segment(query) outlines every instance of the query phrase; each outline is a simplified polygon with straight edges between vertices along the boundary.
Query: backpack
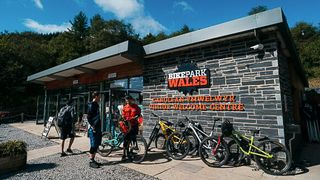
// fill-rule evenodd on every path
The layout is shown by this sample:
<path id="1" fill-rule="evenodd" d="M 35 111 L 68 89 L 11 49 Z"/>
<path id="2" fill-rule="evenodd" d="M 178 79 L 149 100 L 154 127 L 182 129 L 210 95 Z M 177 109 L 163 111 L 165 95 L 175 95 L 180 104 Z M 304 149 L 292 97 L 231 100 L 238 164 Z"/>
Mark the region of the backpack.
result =
<path id="1" fill-rule="evenodd" d="M 69 106 L 65 106 L 61 108 L 58 114 L 57 118 L 58 126 L 60 127 L 64 127 L 71 124 L 72 123 L 71 118 L 72 120 L 71 109 L 73 109 Z"/>

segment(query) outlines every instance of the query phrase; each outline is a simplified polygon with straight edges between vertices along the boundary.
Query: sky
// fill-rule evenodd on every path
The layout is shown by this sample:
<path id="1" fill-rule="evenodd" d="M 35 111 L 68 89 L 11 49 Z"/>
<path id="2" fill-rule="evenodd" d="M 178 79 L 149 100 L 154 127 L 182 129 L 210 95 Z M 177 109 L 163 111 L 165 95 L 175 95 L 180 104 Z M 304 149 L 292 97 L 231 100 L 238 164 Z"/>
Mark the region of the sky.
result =
<path id="1" fill-rule="evenodd" d="M 222 0 L 224 1 L 216 0 L 0 0 L 0 32 L 8 31 L 13 32 L 32 31 L 42 33 L 62 32 L 71 26 L 70 21 L 72 21 L 75 15 L 82 11 L 90 18 L 96 14 L 100 14 L 105 20 L 114 19 L 118 19 L 131 24 L 136 32 L 142 37 L 149 33 L 155 34 L 161 32 L 170 33 L 179 30 L 183 25 L 187 25 L 195 30 L 226 22 L 232 20 L 246 16 L 249 11 L 254 7 L 261 5 L 266 6 L 270 9 L 281 7 L 284 12 L 290 27 L 293 27 L 297 22 L 304 21 L 319 27 L 320 19 L 320 0 Z"/>

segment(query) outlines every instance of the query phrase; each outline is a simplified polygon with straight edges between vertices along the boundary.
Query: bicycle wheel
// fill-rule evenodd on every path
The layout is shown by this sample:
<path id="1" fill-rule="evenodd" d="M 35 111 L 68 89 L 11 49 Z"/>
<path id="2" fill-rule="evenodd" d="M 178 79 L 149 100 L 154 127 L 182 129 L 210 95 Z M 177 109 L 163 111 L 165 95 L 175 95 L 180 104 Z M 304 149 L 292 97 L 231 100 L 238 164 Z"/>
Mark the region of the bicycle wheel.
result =
<path id="1" fill-rule="evenodd" d="M 102 138 L 101 145 L 99 146 L 97 151 L 101 156 L 106 157 L 112 152 L 113 148 L 113 146 L 109 143 L 108 144 L 108 140 L 110 142 L 113 138 L 111 133 L 107 132 L 105 132 L 102 134 Z"/>
<path id="2" fill-rule="evenodd" d="M 166 143 L 165 135 L 161 133 L 159 133 L 156 137 L 155 142 L 155 146 L 156 148 L 164 150 L 166 146 L 165 147 Z"/>
<path id="3" fill-rule="evenodd" d="M 218 141 L 216 137 L 206 137 L 200 144 L 199 150 L 199 154 L 202 161 L 206 164 L 211 167 L 220 167 L 226 164 L 228 160 L 229 156 L 229 151 L 227 145 L 224 140 L 221 140 L 220 146 L 219 144 L 218 146 Z"/>
<path id="4" fill-rule="evenodd" d="M 133 163 L 137 163 L 137 164 L 141 163 L 144 159 L 146 155 L 147 151 L 147 145 L 146 141 L 141 135 L 137 135 L 136 140 L 136 142 L 131 142 L 129 148 L 129 154 L 130 158 Z"/>
<path id="5" fill-rule="evenodd" d="M 148 141 L 147 148 L 149 149 L 152 142 L 155 138 L 157 134 L 158 134 L 160 129 L 159 128 L 155 126 L 149 138 L 149 143 Z"/>
<path id="6" fill-rule="evenodd" d="M 193 132 L 188 132 L 187 135 L 190 142 L 190 147 L 188 155 L 193 155 L 199 148 L 199 142 L 197 138 Z"/>
<path id="7" fill-rule="evenodd" d="M 190 146 L 190 142 L 187 136 L 180 134 L 182 133 L 175 132 L 169 136 L 166 145 L 166 151 L 169 157 L 176 160 L 180 160 L 187 156 Z"/>
<path id="8" fill-rule="evenodd" d="M 231 165 L 236 166 L 240 165 L 241 161 L 244 157 L 244 153 L 241 151 L 239 147 L 234 140 L 230 140 L 232 141 L 229 141 L 227 145 L 228 145 L 229 153 L 228 164 Z"/>
<path id="9" fill-rule="evenodd" d="M 281 175 L 286 172 L 288 171 L 291 166 L 292 161 L 291 156 L 287 148 L 282 144 L 278 142 L 270 140 L 268 140 L 260 143 L 257 147 L 265 152 L 269 153 L 273 156 L 272 158 L 268 158 L 257 155 L 254 155 L 254 157 L 255 161 L 259 168 L 260 168 L 265 172 L 268 174 L 275 175 Z M 254 151 L 261 154 L 262 153 L 258 150 Z"/>

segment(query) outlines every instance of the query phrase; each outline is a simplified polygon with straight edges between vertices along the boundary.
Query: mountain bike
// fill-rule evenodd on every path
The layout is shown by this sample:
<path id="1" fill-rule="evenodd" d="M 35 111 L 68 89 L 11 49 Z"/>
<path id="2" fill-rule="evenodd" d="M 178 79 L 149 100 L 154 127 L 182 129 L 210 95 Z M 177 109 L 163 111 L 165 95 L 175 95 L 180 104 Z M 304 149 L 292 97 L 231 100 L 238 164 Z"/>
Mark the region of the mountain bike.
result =
<path id="1" fill-rule="evenodd" d="M 176 127 L 173 126 L 175 125 L 171 122 L 163 119 L 157 115 L 153 113 L 150 113 L 154 116 L 158 118 L 158 122 L 155 125 L 150 135 L 148 145 L 147 143 L 147 148 L 148 150 L 150 146 L 153 141 L 155 142 L 155 147 L 159 149 L 165 149 L 168 138 L 172 133 L 176 131 Z M 178 125 L 180 128 L 184 127 L 184 124 L 182 123 L 178 123 Z M 160 131 L 161 129 L 161 133 Z"/>
<path id="2" fill-rule="evenodd" d="M 252 155 L 258 167 L 268 174 L 275 175 L 281 175 L 287 172 L 291 166 L 292 162 L 291 156 L 287 148 L 282 144 L 277 141 L 271 140 L 267 137 L 262 138 L 257 140 L 255 140 L 254 136 L 259 133 L 260 130 L 252 130 L 253 134 L 252 136 L 248 137 L 234 130 L 233 125 L 229 121 L 225 121 L 222 125 L 221 129 L 223 135 L 218 138 L 218 143 L 212 147 L 212 151 L 214 151 L 219 147 L 222 142 L 224 142 L 223 137 L 230 137 L 233 141 L 228 144 L 233 144 L 233 142 L 239 147 L 239 152 L 251 158 Z M 205 145 L 209 141 L 217 138 L 213 137 L 204 139 L 200 146 Z M 229 152 L 229 148 L 226 148 L 225 151 Z M 242 154 L 238 157 L 244 157 Z"/>
<path id="3" fill-rule="evenodd" d="M 205 133 L 200 123 L 193 121 L 186 117 L 186 118 L 188 121 L 187 129 L 187 133 L 190 143 L 189 155 L 191 155 L 195 153 L 199 148 L 199 145 L 202 140 L 207 137 L 213 136 L 214 131 L 216 122 L 222 119 L 214 118 L 214 123 L 211 131 L 210 134 Z"/>
<path id="4" fill-rule="evenodd" d="M 112 134 L 108 132 L 104 132 L 102 135 L 102 140 L 101 144 L 98 149 L 98 153 L 103 157 L 107 157 L 112 151 L 121 149 L 120 146 L 123 142 L 124 141 L 125 133 L 123 133 L 117 126 L 113 135 Z M 146 141 L 141 135 L 137 135 L 136 137 L 136 141 L 134 142 L 130 142 L 129 145 L 129 150 L 128 155 L 130 161 L 131 159 L 131 162 L 139 164 L 143 161 L 147 153 L 147 145 Z M 130 122 L 121 120 L 119 122 L 125 123 L 127 127 L 127 132 L 131 131 L 131 126 Z"/>

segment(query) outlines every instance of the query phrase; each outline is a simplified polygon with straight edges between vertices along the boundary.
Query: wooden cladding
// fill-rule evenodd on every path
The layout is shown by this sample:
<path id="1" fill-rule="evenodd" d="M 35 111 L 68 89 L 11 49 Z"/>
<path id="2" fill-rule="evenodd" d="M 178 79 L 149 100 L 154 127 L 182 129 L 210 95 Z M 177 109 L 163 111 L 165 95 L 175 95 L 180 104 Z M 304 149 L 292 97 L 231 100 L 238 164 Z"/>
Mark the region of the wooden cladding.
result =
<path id="1" fill-rule="evenodd" d="M 108 74 L 112 73 L 116 73 L 117 75 L 117 79 L 119 79 L 129 77 L 142 75 L 143 73 L 142 67 L 138 64 L 134 62 L 130 63 L 128 63 L 120 65 L 107 68 L 100 70 L 93 74 L 91 73 L 86 73 L 78 75 L 72 76 L 74 77 L 69 77 L 64 80 L 57 80 L 50 82 L 45 83 L 47 89 L 58 89 L 71 87 L 73 86 L 73 82 L 74 80 L 78 80 L 78 84 L 76 85 L 87 84 L 91 84 L 96 83 L 107 80 Z"/>

